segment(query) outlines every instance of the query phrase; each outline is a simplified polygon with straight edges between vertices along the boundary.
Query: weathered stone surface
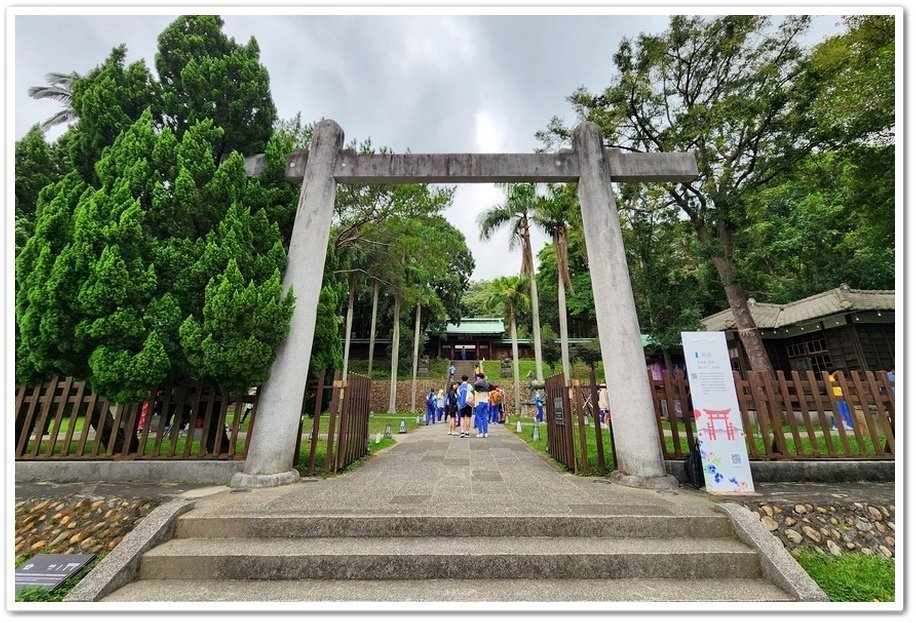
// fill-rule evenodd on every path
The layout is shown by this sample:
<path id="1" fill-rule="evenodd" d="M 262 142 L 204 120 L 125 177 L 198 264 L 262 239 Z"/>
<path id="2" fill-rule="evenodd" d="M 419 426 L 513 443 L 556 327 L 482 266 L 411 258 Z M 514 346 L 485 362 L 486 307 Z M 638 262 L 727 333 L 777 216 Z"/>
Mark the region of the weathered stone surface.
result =
<path id="1" fill-rule="evenodd" d="M 865 507 L 862 503 L 858 502 L 854 502 L 853 504 L 854 508 L 859 509 L 864 509 Z"/>
<path id="2" fill-rule="evenodd" d="M 870 522 L 857 518 L 855 521 L 855 525 L 856 529 L 863 532 L 867 532 L 872 530 L 873 526 Z"/>
<path id="3" fill-rule="evenodd" d="M 887 522 L 887 526 L 891 531 L 895 531 L 895 523 L 891 521 L 889 521 Z"/>
<path id="4" fill-rule="evenodd" d="M 884 538 L 884 540 L 887 546 L 891 547 L 895 547 L 895 538 L 891 536 L 888 536 Z"/>
<path id="5" fill-rule="evenodd" d="M 760 507 L 760 510 L 764 513 L 769 517 L 772 518 L 774 513 L 773 509 L 769 506 L 768 505 L 764 505 Z"/>
<path id="6" fill-rule="evenodd" d="M 879 547 L 878 545 L 878 550 L 881 554 L 887 558 L 893 558 L 893 552 L 886 547 L 882 545 L 880 545 Z"/>
<path id="7" fill-rule="evenodd" d="M 826 543 L 827 548 L 830 554 L 834 556 L 838 556 L 842 553 L 842 549 L 832 540 L 828 540 Z"/>
<path id="8" fill-rule="evenodd" d="M 880 510 L 872 506 L 867 507 L 868 512 L 875 521 L 878 521 L 884 518 Z"/>
<path id="9" fill-rule="evenodd" d="M 837 521 L 836 517 L 830 517 L 830 523 L 835 526 L 839 524 L 838 519 Z"/>
<path id="10" fill-rule="evenodd" d="M 784 532 L 786 538 L 793 543 L 798 544 L 802 542 L 803 538 L 801 534 L 793 529 L 789 529 Z"/>
<path id="11" fill-rule="evenodd" d="M 787 527 L 791 527 L 797 524 L 797 522 L 794 518 L 790 517 L 786 517 L 784 523 Z"/>
<path id="12" fill-rule="evenodd" d="M 804 514 L 808 512 L 804 504 L 797 504 L 794 508 L 795 512 L 799 514 Z"/>
<path id="13" fill-rule="evenodd" d="M 879 521 L 880 522 L 875 522 L 874 526 L 877 531 L 881 533 L 887 532 L 887 528 Z"/>
<path id="14" fill-rule="evenodd" d="M 826 508 L 822 506 L 817 506 L 815 507 L 818 513 L 826 514 L 828 512 Z"/>
<path id="15" fill-rule="evenodd" d="M 773 507 L 772 507 L 775 514 L 779 514 L 782 513 L 782 508 L 777 505 L 773 505 Z"/>
<path id="16" fill-rule="evenodd" d="M 867 547 L 864 547 L 859 551 L 863 554 L 870 555 L 874 555 L 874 553 L 871 549 Z"/>
<path id="17" fill-rule="evenodd" d="M 761 520 L 764 527 L 768 530 L 772 532 L 778 529 L 779 525 L 777 521 L 775 521 L 772 517 L 768 516 L 764 516 Z"/>
<path id="18" fill-rule="evenodd" d="M 850 541 L 851 542 L 846 542 L 845 547 L 846 545 L 847 550 L 855 550 L 857 547 L 855 543 Z"/>
<path id="19" fill-rule="evenodd" d="M 822 538 L 820 532 L 808 526 L 803 526 L 802 529 L 803 533 L 810 539 L 816 543 L 820 543 Z"/>

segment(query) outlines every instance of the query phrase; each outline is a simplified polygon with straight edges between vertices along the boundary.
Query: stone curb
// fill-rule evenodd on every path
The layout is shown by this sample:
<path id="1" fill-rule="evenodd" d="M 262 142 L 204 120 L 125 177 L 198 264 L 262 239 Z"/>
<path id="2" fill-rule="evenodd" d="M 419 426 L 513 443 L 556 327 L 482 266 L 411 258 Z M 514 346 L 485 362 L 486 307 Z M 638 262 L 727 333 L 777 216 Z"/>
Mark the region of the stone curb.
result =
<path id="1" fill-rule="evenodd" d="M 17 461 L 15 465 L 15 482 L 47 481 L 60 483 L 75 482 L 125 482 L 129 481 L 152 482 L 176 482 L 227 485 L 234 474 L 241 472 L 246 462 L 242 460 L 153 460 L 131 461 Z"/>
<path id="2" fill-rule="evenodd" d="M 147 551 L 163 543 L 171 538 L 177 518 L 195 506 L 196 500 L 178 499 L 157 507 L 135 528 L 89 573 L 78 584 L 64 599 L 65 602 L 96 602 L 118 589 L 133 581 L 137 573 L 141 556 Z"/>
<path id="3" fill-rule="evenodd" d="M 786 550 L 780 540 L 772 535 L 753 515 L 747 508 L 735 503 L 716 504 L 716 509 L 726 515 L 730 520 L 736 536 L 740 541 L 756 550 L 760 557 L 760 564 L 763 575 L 769 581 L 792 596 L 798 601 L 806 601 L 825 602 L 829 601 L 826 595 Z"/>

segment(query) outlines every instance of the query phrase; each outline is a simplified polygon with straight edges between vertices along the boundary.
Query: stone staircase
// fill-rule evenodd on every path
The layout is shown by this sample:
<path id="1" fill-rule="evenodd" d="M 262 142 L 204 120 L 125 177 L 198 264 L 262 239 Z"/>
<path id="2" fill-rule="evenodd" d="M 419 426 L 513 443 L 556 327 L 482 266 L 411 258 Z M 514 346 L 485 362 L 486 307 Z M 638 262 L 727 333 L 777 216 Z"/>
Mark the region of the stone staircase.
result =
<path id="1" fill-rule="evenodd" d="M 234 516 L 212 517 L 192 510 L 178 518 L 172 538 L 142 555 L 136 579 L 106 597 L 103 601 L 359 601 L 472 602 L 767 601 L 793 601 L 790 596 L 763 578 L 759 554 L 733 537 L 731 524 L 725 515 L 675 516 L 662 514 L 594 516 L 538 516 L 310 515 L 238 513 Z"/>
<path id="2" fill-rule="evenodd" d="M 461 360 L 454 360 L 449 363 L 456 367 L 455 379 L 459 381 L 461 380 L 462 375 L 467 375 L 470 381 L 473 382 L 474 378 L 474 370 L 478 363 L 476 360 L 463 361 Z M 498 367 L 499 362 L 496 362 L 491 365 Z"/>

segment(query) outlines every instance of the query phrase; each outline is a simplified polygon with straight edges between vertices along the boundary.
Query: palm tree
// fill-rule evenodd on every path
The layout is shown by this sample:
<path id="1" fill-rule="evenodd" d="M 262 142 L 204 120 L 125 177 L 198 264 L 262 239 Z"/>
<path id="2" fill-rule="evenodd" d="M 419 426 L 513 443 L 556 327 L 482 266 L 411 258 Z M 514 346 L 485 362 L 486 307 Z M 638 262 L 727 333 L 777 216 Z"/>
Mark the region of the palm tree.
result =
<path id="1" fill-rule="evenodd" d="M 568 384 L 571 378 L 570 369 L 566 300 L 566 285 L 573 292 L 568 265 L 568 240 L 570 220 L 573 208 L 576 204 L 576 191 L 572 185 L 549 185 L 548 190 L 548 197 L 538 204 L 532 219 L 547 232 L 552 238 L 556 259 L 558 278 L 558 309 L 563 371 L 565 380 Z"/>
<path id="2" fill-rule="evenodd" d="M 48 131 L 52 126 L 72 122 L 78 117 L 72 106 L 72 86 L 81 77 L 76 71 L 67 74 L 52 72 L 45 75 L 49 84 L 45 86 L 33 86 L 28 89 L 29 96 L 35 99 L 51 99 L 63 104 L 64 108 L 51 117 L 40 124 L 41 130 Z"/>
<path id="3" fill-rule="evenodd" d="M 520 414 L 519 362 L 516 323 L 517 312 L 527 308 L 530 301 L 527 295 L 530 278 L 517 276 L 505 276 L 494 279 L 488 286 L 488 293 L 484 303 L 488 309 L 501 309 L 509 322 L 512 345 L 514 372 L 514 394 L 516 415 Z"/>
<path id="4" fill-rule="evenodd" d="M 507 198 L 504 204 L 493 206 L 478 217 L 481 238 L 488 241 L 498 229 L 507 224 L 510 229 L 510 250 L 522 245 L 522 264 L 520 275 L 528 278 L 530 292 L 536 371 L 538 379 L 544 379 L 541 347 L 540 324 L 536 279 L 532 278 L 534 273 L 530 235 L 530 220 L 543 198 L 539 197 L 533 184 L 510 184 L 505 187 L 507 192 Z"/>

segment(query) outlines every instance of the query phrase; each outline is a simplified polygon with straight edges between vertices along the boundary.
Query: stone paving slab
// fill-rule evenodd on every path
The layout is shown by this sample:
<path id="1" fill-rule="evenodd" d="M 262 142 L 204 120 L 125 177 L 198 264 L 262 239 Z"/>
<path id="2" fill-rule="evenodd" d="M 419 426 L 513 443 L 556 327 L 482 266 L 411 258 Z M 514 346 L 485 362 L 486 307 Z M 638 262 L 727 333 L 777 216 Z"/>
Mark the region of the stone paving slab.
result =
<path id="1" fill-rule="evenodd" d="M 594 506 L 600 515 L 614 514 L 616 507 L 623 514 L 631 514 L 634 506 L 649 514 L 656 508 L 658 513 L 679 516 L 715 515 L 714 504 L 702 493 L 687 489 L 664 493 L 618 486 L 600 478 L 579 477 L 562 471 L 550 460 L 534 451 L 502 425 L 492 425 L 487 438 L 449 436 L 444 423 L 421 427 L 399 438 L 396 446 L 375 456 L 357 471 L 307 483 L 302 482 L 271 488 L 213 495 L 201 500 L 191 514 L 202 516 L 250 512 L 266 514 L 300 512 L 308 514 L 358 513 L 375 509 L 407 509 L 416 514 L 477 516 L 498 515 L 534 515 L 541 514 L 579 516 L 591 512 L 581 506 Z"/>

